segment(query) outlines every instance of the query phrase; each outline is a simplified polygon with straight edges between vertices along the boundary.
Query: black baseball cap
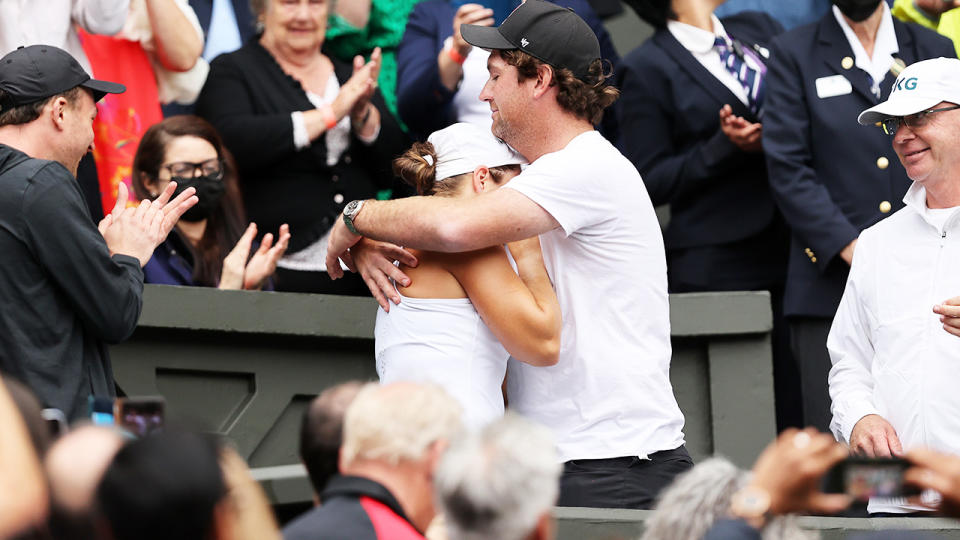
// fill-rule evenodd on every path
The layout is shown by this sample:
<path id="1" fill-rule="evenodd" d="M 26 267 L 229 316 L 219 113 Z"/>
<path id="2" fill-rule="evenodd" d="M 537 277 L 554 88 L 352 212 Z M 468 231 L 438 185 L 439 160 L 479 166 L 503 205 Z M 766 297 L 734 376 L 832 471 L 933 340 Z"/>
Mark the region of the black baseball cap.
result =
<path id="1" fill-rule="evenodd" d="M 100 100 L 108 93 L 121 93 L 126 90 L 125 86 L 116 83 L 92 79 L 76 59 L 62 49 L 48 45 L 34 45 L 26 47 L 20 47 L 0 59 L 0 87 L 7 95 L 0 105 L 0 111 L 36 102 L 67 91 L 78 86 L 91 90 L 95 102 Z"/>
<path id="2" fill-rule="evenodd" d="M 582 80 L 588 75 L 590 65 L 600 57 L 599 41 L 591 28 L 574 11 L 543 0 L 527 0 L 514 10 L 498 28 L 463 24 L 460 31 L 465 41 L 472 45 L 485 49 L 509 50 L 516 49 L 521 50 L 554 67 L 570 69 L 576 77 Z"/>

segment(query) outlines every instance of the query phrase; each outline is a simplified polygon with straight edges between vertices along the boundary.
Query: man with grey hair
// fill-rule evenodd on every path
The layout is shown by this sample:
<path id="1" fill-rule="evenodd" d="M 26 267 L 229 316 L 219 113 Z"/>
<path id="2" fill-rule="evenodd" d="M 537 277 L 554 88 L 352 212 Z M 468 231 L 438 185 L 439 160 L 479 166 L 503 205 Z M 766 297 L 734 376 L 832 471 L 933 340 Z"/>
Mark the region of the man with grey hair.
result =
<path id="1" fill-rule="evenodd" d="M 450 540 L 549 540 L 554 538 L 554 524 L 550 511 L 557 499 L 562 468 L 557 459 L 554 438 L 549 430 L 513 413 L 507 413 L 505 417 L 454 443 L 444 457 L 436 473 L 435 482 L 438 504 L 445 519 Z"/>
<path id="2" fill-rule="evenodd" d="M 341 475 L 331 479 L 320 496 L 323 503 L 290 523 L 283 531 L 286 540 L 372 540 L 386 538 L 393 540 L 420 540 L 435 515 L 432 480 L 435 468 L 450 440 L 462 430 L 460 404 L 437 385 L 403 382 L 386 385 L 368 384 L 359 392 L 345 413 L 339 467 Z"/>

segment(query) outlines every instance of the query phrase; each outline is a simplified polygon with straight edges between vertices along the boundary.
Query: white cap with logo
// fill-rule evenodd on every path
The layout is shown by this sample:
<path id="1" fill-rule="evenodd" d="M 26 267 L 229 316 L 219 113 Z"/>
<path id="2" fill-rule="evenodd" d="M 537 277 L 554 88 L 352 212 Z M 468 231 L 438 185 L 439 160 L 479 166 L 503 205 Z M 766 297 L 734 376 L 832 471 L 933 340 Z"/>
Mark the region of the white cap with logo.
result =
<path id="1" fill-rule="evenodd" d="M 437 157 L 435 177 L 439 180 L 474 171 L 480 165 L 490 168 L 505 165 L 526 164 L 526 160 L 508 145 L 493 135 L 488 128 L 466 123 L 457 123 L 430 134 L 428 140 L 434 147 Z"/>
<path id="2" fill-rule="evenodd" d="M 858 116 L 858 122 L 863 125 L 872 125 L 887 118 L 908 116 L 931 108 L 942 102 L 949 102 L 960 105 L 960 59 L 944 57 L 917 62 L 904 69 L 896 80 L 890 95 L 886 101 L 864 111 Z"/>

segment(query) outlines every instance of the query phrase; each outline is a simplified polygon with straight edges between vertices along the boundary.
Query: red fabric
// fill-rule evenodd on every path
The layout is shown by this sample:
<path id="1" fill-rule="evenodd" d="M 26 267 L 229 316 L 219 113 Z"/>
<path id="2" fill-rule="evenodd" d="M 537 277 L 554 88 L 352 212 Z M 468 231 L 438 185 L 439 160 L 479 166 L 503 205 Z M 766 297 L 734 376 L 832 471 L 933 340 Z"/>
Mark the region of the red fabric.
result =
<path id="1" fill-rule="evenodd" d="M 378 540 L 424 540 L 424 536 L 419 533 L 410 523 L 395 513 L 388 507 L 382 503 L 369 497 L 363 496 L 359 500 L 361 505 L 369 517 Z"/>
<path id="2" fill-rule="evenodd" d="M 127 91 L 121 94 L 108 94 L 97 104 L 98 114 L 94 124 L 95 138 L 94 157 L 96 161 L 102 202 L 105 213 L 109 213 L 115 203 L 120 182 L 126 183 L 132 196 L 131 174 L 133 159 L 140 140 L 147 128 L 162 120 L 156 79 L 150 62 L 140 43 L 107 36 L 89 34 L 79 29 L 82 45 L 92 67 L 94 78 L 126 84 Z"/>

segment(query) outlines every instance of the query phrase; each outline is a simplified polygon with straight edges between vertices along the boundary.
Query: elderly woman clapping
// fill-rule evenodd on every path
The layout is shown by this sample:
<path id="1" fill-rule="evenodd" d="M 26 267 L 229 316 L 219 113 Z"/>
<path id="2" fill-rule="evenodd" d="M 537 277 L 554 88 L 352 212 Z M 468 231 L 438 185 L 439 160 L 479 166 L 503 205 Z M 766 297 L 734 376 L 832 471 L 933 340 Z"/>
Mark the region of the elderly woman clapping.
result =
<path id="1" fill-rule="evenodd" d="M 275 284 L 279 290 L 366 295 L 367 290 L 358 276 L 343 284 L 326 279 L 324 262 L 327 231 L 348 201 L 373 197 L 378 189 L 390 187 L 390 160 L 407 146 L 405 136 L 387 112 L 376 86 L 380 62 L 380 51 L 375 51 L 367 62 L 357 56 L 352 66 L 325 55 L 322 50 L 329 6 L 326 0 L 254 0 L 253 7 L 262 31 L 237 51 L 216 58 L 197 104 L 197 113 L 211 122 L 223 136 L 224 142 L 236 158 L 247 214 L 264 230 L 277 230 L 282 223 L 289 223 L 292 238 L 286 255 L 279 261 Z"/>

